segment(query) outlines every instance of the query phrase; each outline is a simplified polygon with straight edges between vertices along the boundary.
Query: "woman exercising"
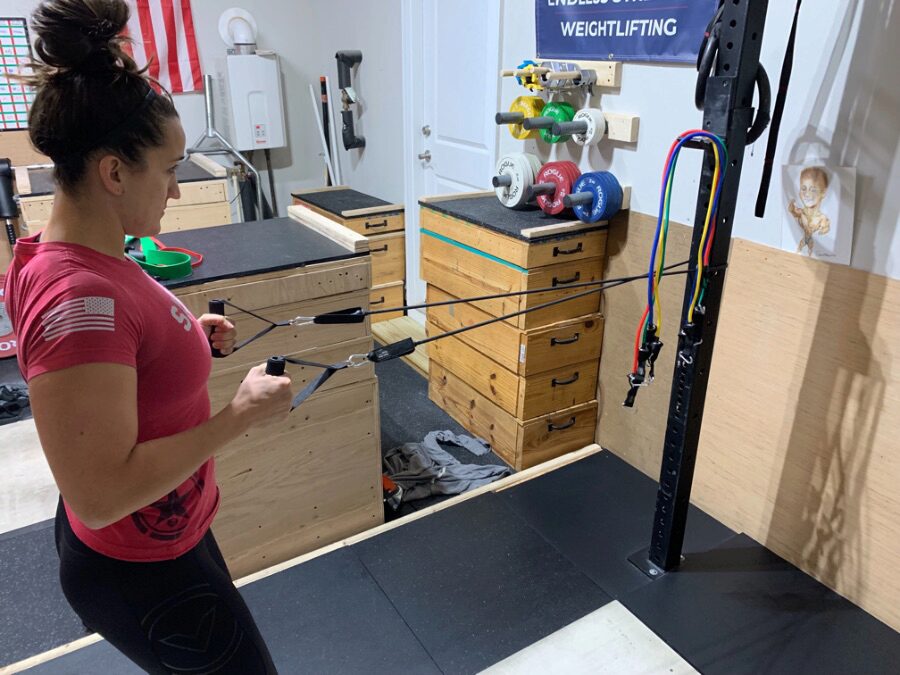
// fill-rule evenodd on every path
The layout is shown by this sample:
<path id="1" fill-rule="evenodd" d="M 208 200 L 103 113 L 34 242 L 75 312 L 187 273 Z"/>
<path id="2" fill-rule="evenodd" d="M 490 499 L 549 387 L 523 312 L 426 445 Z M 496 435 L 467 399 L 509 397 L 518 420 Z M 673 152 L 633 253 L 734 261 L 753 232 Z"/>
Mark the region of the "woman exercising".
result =
<path id="1" fill-rule="evenodd" d="M 62 590 L 84 623 L 149 673 L 274 673 L 273 661 L 248 609 L 233 584 L 210 528 L 219 500 L 212 455 L 254 425 L 283 419 L 291 405 L 290 379 L 264 375 L 264 364 L 250 370 L 229 405 L 212 416 L 207 391 L 212 346 L 227 354 L 234 347 L 235 329 L 224 317 L 206 314 L 197 319 L 170 293 L 123 255 L 124 237 L 156 235 L 168 199 L 180 197 L 174 171 L 183 158 L 185 135 L 170 97 L 140 71 L 124 50 L 121 35 L 130 13 L 124 0 L 48 0 L 39 5 L 32 18 L 37 57 L 28 83 L 37 88 L 28 123 L 32 144 L 52 159 L 57 187 L 52 212 L 42 233 L 18 240 L 6 285 L 6 303 L 19 340 L 18 363 L 28 383 L 37 433 L 62 497 L 55 521 Z"/>

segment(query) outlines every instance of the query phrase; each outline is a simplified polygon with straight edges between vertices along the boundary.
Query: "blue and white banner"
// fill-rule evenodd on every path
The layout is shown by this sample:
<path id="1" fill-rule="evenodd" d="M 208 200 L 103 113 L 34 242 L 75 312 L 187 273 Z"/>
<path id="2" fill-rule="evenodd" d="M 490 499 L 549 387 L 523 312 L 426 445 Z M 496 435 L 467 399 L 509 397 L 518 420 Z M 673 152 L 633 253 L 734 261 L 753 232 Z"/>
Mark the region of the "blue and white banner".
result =
<path id="1" fill-rule="evenodd" d="M 695 61 L 707 26 L 717 9 L 719 0 L 535 0 L 536 14 L 537 56 L 549 59 L 690 62 Z"/>

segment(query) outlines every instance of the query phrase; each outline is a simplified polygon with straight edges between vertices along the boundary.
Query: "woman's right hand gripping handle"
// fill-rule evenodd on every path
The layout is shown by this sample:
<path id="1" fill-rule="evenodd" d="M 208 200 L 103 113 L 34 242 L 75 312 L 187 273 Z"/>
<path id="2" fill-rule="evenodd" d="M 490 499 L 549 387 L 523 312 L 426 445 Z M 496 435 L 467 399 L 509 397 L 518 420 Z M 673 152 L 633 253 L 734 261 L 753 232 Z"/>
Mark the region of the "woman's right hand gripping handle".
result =
<path id="1" fill-rule="evenodd" d="M 275 359 L 270 359 L 268 364 L 262 364 L 251 369 L 240 385 L 231 404 L 235 413 L 250 427 L 283 420 L 291 410 L 292 399 L 291 382 L 290 377 L 284 373 L 284 360 L 280 361 L 280 373 L 277 364 L 274 370 L 270 364 Z"/>

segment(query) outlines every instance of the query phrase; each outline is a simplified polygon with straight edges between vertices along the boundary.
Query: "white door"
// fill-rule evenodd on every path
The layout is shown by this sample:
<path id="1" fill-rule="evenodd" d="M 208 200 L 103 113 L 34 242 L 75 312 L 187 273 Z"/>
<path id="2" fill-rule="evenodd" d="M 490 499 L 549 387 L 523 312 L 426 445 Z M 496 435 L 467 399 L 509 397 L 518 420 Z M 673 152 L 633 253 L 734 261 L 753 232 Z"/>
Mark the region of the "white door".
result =
<path id="1" fill-rule="evenodd" d="M 499 99 L 501 0 L 403 0 L 404 124 L 407 278 L 407 301 L 411 304 L 425 301 L 425 285 L 419 277 L 419 249 L 418 200 L 424 196 L 489 189 L 495 163 L 498 129 L 494 121 Z"/>

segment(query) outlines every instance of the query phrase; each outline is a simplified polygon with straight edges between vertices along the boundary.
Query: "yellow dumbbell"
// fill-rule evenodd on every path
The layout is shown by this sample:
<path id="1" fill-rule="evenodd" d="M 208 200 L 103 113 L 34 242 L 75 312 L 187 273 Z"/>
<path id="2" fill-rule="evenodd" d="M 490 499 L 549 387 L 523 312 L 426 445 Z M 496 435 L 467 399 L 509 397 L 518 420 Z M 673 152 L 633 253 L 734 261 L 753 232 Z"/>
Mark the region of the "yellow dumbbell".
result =
<path id="1" fill-rule="evenodd" d="M 538 138 L 538 130 L 527 130 L 522 125 L 525 120 L 539 116 L 545 105 L 543 98 L 532 96 L 521 96 L 513 100 L 508 113 L 496 113 L 495 120 L 497 124 L 507 124 L 511 134 L 516 140 L 524 140 Z"/>

